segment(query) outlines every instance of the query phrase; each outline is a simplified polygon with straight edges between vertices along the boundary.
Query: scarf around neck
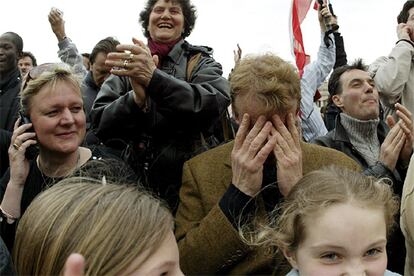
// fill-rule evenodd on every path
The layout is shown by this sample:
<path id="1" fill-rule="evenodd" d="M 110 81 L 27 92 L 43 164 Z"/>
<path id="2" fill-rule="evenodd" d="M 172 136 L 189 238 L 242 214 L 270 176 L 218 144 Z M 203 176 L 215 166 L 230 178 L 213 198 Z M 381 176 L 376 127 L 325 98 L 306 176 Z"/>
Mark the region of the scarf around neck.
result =
<path id="1" fill-rule="evenodd" d="M 176 40 L 172 42 L 168 43 L 160 43 L 153 41 L 150 37 L 148 40 L 148 47 L 150 48 L 151 54 L 152 55 L 157 55 L 159 59 L 159 62 L 157 67 L 159 68 L 162 63 L 163 59 L 167 56 L 176 43 L 181 40 L 181 37 Z"/>
<path id="2" fill-rule="evenodd" d="M 348 137 L 351 143 L 361 155 L 370 166 L 375 164 L 378 159 L 381 145 L 379 140 L 377 131 L 380 120 L 379 118 L 375 119 L 367 120 L 359 120 L 348 115 L 344 113 L 340 113 L 341 124 L 345 129 L 348 135 Z"/>

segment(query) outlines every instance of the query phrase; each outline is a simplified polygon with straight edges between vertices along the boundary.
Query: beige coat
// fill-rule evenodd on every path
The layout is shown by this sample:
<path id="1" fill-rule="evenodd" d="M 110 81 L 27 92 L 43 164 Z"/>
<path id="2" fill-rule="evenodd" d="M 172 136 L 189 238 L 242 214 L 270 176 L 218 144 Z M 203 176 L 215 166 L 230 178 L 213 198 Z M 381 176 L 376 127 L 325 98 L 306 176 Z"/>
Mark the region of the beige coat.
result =
<path id="1" fill-rule="evenodd" d="M 395 115 L 394 104 L 400 102 L 414 115 L 414 64 L 413 60 L 414 54 L 414 47 L 409 43 L 401 40 L 393 49 L 388 57 L 380 57 L 369 67 L 369 71 L 375 74 L 374 78 L 376 86 L 380 94 L 381 100 L 384 105 L 386 115 Z"/>
<path id="2" fill-rule="evenodd" d="M 400 221 L 401 229 L 405 237 L 406 251 L 405 273 L 403 274 L 406 276 L 414 276 L 414 155 L 413 155 L 410 162 L 409 168 L 408 168 L 403 189 L 401 205 L 401 217 Z"/>
<path id="3" fill-rule="evenodd" d="M 234 275 L 261 274 L 272 274 L 275 268 L 282 270 L 279 266 L 283 258 L 277 258 L 270 253 L 271 248 L 252 248 L 243 243 L 237 231 L 221 210 L 218 203 L 230 184 L 232 179 L 231 162 L 230 158 L 233 142 L 229 143 L 206 152 L 193 158 L 185 163 L 183 173 L 183 182 L 180 192 L 180 202 L 176 217 L 176 235 L 180 252 L 180 261 L 183 272 L 187 275 L 198 275 L 229 274 Z M 360 170 L 359 164 L 341 152 L 331 149 L 310 144 L 302 143 L 303 159 L 303 174 L 332 164 L 355 170 Z M 263 201 L 258 197 L 258 207 L 257 216 L 264 216 Z"/>

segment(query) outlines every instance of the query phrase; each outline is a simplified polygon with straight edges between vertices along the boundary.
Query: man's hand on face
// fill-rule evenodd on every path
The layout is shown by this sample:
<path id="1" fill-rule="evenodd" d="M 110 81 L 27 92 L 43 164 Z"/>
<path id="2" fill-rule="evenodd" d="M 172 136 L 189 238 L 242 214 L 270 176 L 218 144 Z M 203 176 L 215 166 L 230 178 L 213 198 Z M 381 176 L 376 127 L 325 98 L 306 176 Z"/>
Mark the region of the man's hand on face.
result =
<path id="1" fill-rule="evenodd" d="M 253 197 L 260 191 L 263 177 L 263 165 L 267 158 L 274 148 L 276 144 L 276 137 L 271 135 L 272 126 L 272 122 L 266 122 L 265 116 L 260 116 L 250 131 L 248 131 L 251 123 L 249 114 L 244 114 L 238 131 L 236 135 L 233 149 L 231 154 L 232 166 L 232 183 L 241 191 L 247 195 Z"/>
<path id="2" fill-rule="evenodd" d="M 273 126 L 272 131 L 272 136 L 276 138 L 276 144 L 273 150 L 276 159 L 277 173 L 277 181 L 280 192 L 283 196 L 287 196 L 292 188 L 303 176 L 302 165 L 302 151 L 300 145 L 300 134 L 293 114 L 289 113 L 287 116 L 287 129 L 277 114 L 272 117 Z"/>

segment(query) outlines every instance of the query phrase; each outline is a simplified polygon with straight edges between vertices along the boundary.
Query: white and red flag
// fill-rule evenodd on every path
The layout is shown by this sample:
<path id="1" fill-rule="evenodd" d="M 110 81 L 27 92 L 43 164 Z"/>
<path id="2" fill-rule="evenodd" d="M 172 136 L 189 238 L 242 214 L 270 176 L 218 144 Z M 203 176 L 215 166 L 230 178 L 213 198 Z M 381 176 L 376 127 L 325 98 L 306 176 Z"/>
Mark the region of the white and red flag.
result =
<path id="1" fill-rule="evenodd" d="M 295 57 L 297 68 L 298 66 L 300 76 L 302 76 L 304 67 L 309 61 L 306 54 L 304 46 L 302 34 L 301 29 L 301 24 L 306 16 L 313 0 L 292 0 L 292 3 L 290 17 L 290 31 L 292 52 Z"/>

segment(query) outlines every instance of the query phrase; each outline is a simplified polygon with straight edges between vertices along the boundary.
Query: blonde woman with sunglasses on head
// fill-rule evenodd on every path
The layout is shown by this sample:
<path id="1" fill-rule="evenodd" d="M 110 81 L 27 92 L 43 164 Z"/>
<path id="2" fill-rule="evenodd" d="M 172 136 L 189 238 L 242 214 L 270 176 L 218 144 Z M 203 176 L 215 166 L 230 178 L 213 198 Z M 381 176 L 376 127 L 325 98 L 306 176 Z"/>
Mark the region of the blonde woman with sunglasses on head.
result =
<path id="1" fill-rule="evenodd" d="M 75 75 L 61 64 L 44 64 L 29 72 L 20 95 L 21 101 L 21 117 L 16 121 L 9 149 L 10 168 L 0 181 L 1 215 L 3 219 L 1 225 L 1 235 L 10 251 L 13 242 L 16 222 L 21 216 L 37 194 L 80 168 L 91 159 L 97 159 L 90 149 L 80 146 L 84 139 L 86 128 L 85 116 L 82 97 L 80 90 L 79 81 Z M 37 145 L 39 154 L 29 160 L 25 155 L 31 145 Z"/>

